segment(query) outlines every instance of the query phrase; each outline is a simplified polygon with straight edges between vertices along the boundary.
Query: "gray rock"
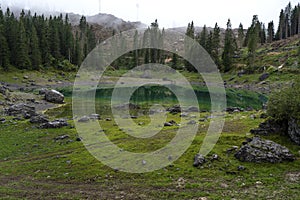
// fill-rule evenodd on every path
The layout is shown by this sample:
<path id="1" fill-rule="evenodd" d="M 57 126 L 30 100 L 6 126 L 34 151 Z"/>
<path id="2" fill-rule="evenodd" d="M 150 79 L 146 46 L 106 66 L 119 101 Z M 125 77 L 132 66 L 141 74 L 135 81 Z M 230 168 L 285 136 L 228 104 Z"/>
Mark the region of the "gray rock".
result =
<path id="1" fill-rule="evenodd" d="M 164 126 L 167 127 L 173 126 L 173 124 L 168 122 L 166 122 L 165 121 Z"/>
<path id="2" fill-rule="evenodd" d="M 4 86 L 0 86 L 0 94 L 6 95 L 6 91 L 8 89 Z"/>
<path id="3" fill-rule="evenodd" d="M 89 117 L 90 119 L 95 120 L 100 120 L 100 115 L 98 114 L 91 114 Z"/>
<path id="4" fill-rule="evenodd" d="M 194 125 L 198 123 L 194 120 L 192 120 L 187 123 L 189 125 Z"/>
<path id="5" fill-rule="evenodd" d="M 65 126 L 68 126 L 68 122 L 67 124 L 66 120 L 62 119 L 60 119 L 50 122 L 44 123 L 40 125 L 40 128 L 44 129 L 57 128 L 61 128 Z"/>
<path id="6" fill-rule="evenodd" d="M 277 163 L 285 161 L 294 161 L 294 155 L 290 153 L 290 152 L 287 148 L 276 143 L 272 141 L 268 140 L 261 139 L 260 137 L 255 137 L 251 139 L 249 139 L 243 143 L 243 145 L 239 150 L 234 156 L 239 160 L 245 162 L 250 162 L 259 163 L 266 162 L 273 163 Z"/>
<path id="7" fill-rule="evenodd" d="M 262 81 L 266 80 L 269 76 L 269 74 L 267 73 L 265 73 L 263 74 L 259 77 L 260 82 L 261 81 Z"/>
<path id="8" fill-rule="evenodd" d="M 199 112 L 199 108 L 193 106 L 189 106 L 191 107 L 188 107 L 187 112 Z"/>
<path id="9" fill-rule="evenodd" d="M 35 115 L 37 116 L 32 116 L 30 119 L 30 123 L 37 124 L 46 123 L 50 121 L 44 116 L 42 115 Z"/>
<path id="10" fill-rule="evenodd" d="M 61 135 L 63 136 L 59 136 L 53 139 L 56 141 L 61 140 L 62 140 L 70 138 L 70 136 L 68 135 Z"/>
<path id="11" fill-rule="evenodd" d="M 180 105 L 174 105 L 174 106 L 167 109 L 167 111 L 171 113 L 172 114 L 176 114 L 181 112 L 181 108 Z"/>
<path id="12" fill-rule="evenodd" d="M 300 126 L 297 121 L 298 120 L 292 119 L 290 121 L 289 119 L 288 126 L 288 134 L 293 142 L 294 142 L 299 145 L 300 145 Z"/>
<path id="13" fill-rule="evenodd" d="M 80 123 L 85 123 L 89 121 L 91 119 L 89 117 L 85 116 L 84 116 L 77 121 Z"/>
<path id="14" fill-rule="evenodd" d="M 198 167 L 204 164 L 206 161 L 205 157 L 201 154 L 196 154 L 194 158 L 194 162 L 193 165 L 194 167 Z"/>
<path id="15" fill-rule="evenodd" d="M 14 105 L 13 105 L 8 108 L 7 108 L 4 110 L 6 115 L 12 116 L 19 117 L 21 116 L 27 119 L 32 118 L 30 117 L 35 116 L 38 114 L 35 112 L 35 108 L 26 104 L 22 103 Z"/>
<path id="16" fill-rule="evenodd" d="M 64 103 L 64 95 L 59 92 L 55 90 L 47 90 L 45 94 L 45 100 L 49 102 L 54 103 L 60 104 Z"/>

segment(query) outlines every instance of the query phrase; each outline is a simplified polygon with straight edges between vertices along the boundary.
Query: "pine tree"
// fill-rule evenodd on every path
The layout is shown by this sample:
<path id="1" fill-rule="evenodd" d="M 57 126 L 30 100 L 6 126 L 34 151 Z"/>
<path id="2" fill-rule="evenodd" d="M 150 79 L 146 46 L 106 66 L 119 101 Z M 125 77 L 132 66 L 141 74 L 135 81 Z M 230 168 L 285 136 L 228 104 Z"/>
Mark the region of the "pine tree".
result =
<path id="1" fill-rule="evenodd" d="M 232 29 L 232 27 L 230 19 L 228 19 L 227 26 L 227 28 L 225 32 L 225 41 L 224 50 L 222 56 L 223 63 L 224 67 L 224 72 L 227 72 L 231 70 L 233 61 L 232 60 L 234 55 L 235 47 L 234 43 L 235 43 L 234 35 Z"/>
<path id="2" fill-rule="evenodd" d="M 253 70 L 253 66 L 255 61 L 256 55 L 256 53 L 257 45 L 259 41 L 260 23 L 257 15 L 254 15 L 252 20 L 252 24 L 251 26 L 248 30 L 249 39 L 248 42 L 248 56 L 249 72 L 252 72 Z"/>
<path id="3" fill-rule="evenodd" d="M 26 34 L 24 26 L 22 21 L 19 22 L 18 32 L 17 47 L 16 52 L 12 52 L 15 53 L 16 62 L 16 66 L 21 69 L 29 69 L 31 66 L 30 60 L 28 56 L 28 47 Z"/>
<path id="4" fill-rule="evenodd" d="M 208 35 L 208 31 L 207 30 L 206 25 L 204 25 L 202 30 L 200 34 L 197 35 L 197 40 L 200 45 L 204 48 L 206 49 Z"/>
<path id="5" fill-rule="evenodd" d="M 276 39 L 279 40 L 285 39 L 286 38 L 285 33 L 286 33 L 285 30 L 285 17 L 284 12 L 285 11 L 281 10 L 279 18 L 279 23 L 276 35 Z"/>
<path id="6" fill-rule="evenodd" d="M 266 32 L 265 25 L 262 23 L 261 22 L 259 31 L 260 43 L 262 44 L 266 43 Z"/>
<path id="7" fill-rule="evenodd" d="M 4 36 L 2 29 L 3 29 L 1 24 L 0 27 L 0 66 L 2 66 L 5 71 L 6 69 L 6 72 L 9 68 L 9 50 L 7 42 L 5 37 Z"/>
<path id="8" fill-rule="evenodd" d="M 241 48 L 242 48 L 242 47 L 244 43 L 245 34 L 244 33 L 244 29 L 242 23 L 240 23 L 238 30 L 238 47 Z"/>
<path id="9" fill-rule="evenodd" d="M 212 38 L 211 55 L 211 56 L 214 61 L 216 65 L 220 67 L 221 65 L 219 57 L 220 41 L 220 28 L 216 22 L 213 32 Z"/>
<path id="10" fill-rule="evenodd" d="M 82 61 L 82 52 L 80 43 L 80 39 L 77 31 L 76 33 L 76 37 L 75 41 L 74 54 L 73 52 L 74 56 L 73 63 L 78 66 L 80 66 Z"/>
<path id="11" fill-rule="evenodd" d="M 40 68 L 40 66 L 42 63 L 42 59 L 40 50 L 39 45 L 39 43 L 35 27 L 32 25 L 31 35 L 30 42 L 30 46 L 29 53 L 31 61 L 32 67 L 32 68 L 36 70 Z"/>
<path id="12" fill-rule="evenodd" d="M 272 21 L 268 23 L 268 31 L 267 42 L 269 43 L 273 42 L 274 38 L 274 25 L 273 21 Z"/>
<path id="13" fill-rule="evenodd" d="M 59 60 L 61 58 L 60 51 L 60 40 L 59 35 L 57 22 L 57 18 L 56 17 L 52 18 L 50 15 L 49 24 L 49 40 L 48 40 L 50 48 L 50 52 L 53 57 L 57 60 Z"/>

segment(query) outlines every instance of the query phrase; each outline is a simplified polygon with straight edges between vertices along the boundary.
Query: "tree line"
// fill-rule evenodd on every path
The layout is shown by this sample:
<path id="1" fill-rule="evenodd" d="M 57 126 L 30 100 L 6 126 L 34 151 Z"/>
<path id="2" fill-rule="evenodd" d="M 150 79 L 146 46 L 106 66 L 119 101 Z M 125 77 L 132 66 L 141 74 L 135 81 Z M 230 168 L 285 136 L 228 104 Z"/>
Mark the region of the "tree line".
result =
<path id="1" fill-rule="evenodd" d="M 5 14 L 0 7 L 0 64 L 5 70 L 9 70 L 13 66 L 19 69 L 26 69 L 37 70 L 43 68 L 51 67 L 68 70 L 76 65 L 79 66 L 85 57 L 96 45 L 96 39 L 93 27 L 86 22 L 86 18 L 82 16 L 78 27 L 74 27 L 70 24 L 68 14 L 63 17 L 62 14 L 53 17 L 51 16 L 48 18 L 43 15 L 31 14 L 30 11 L 26 14 L 23 9 L 18 18 L 7 8 Z"/>

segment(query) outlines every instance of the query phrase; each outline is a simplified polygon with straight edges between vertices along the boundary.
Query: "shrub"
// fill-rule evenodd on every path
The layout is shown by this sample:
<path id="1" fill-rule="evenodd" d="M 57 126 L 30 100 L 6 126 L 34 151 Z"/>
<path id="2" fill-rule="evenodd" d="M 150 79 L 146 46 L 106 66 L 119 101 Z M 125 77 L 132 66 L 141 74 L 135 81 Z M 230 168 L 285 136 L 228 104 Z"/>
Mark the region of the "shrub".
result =
<path id="1" fill-rule="evenodd" d="M 278 121 L 287 121 L 292 118 L 300 120 L 300 78 L 299 78 L 288 88 L 284 88 L 279 91 L 275 92 L 270 96 L 268 104 L 268 109 L 267 111 L 268 115 Z"/>

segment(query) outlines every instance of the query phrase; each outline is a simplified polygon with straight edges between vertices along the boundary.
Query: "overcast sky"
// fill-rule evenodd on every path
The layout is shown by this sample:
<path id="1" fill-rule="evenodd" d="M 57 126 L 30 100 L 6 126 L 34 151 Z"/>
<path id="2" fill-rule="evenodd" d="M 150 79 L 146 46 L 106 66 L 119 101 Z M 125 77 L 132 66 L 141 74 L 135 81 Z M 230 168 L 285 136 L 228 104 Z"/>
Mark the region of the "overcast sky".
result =
<path id="1" fill-rule="evenodd" d="M 259 20 L 267 24 L 269 21 L 274 20 L 277 27 L 280 10 L 288 4 L 289 0 L 209 0 L 205 1 L 197 0 L 127 0 L 0 0 L 2 7 L 8 5 L 21 5 L 22 7 L 33 8 L 42 8 L 47 10 L 51 10 L 68 12 L 72 12 L 85 15 L 93 15 L 99 13 L 99 9 L 103 13 L 112 14 L 125 20 L 126 21 L 140 21 L 148 25 L 156 19 L 158 20 L 160 27 L 170 28 L 174 27 L 187 26 L 188 23 L 193 20 L 196 26 L 201 26 L 205 25 L 213 27 L 216 21 L 222 27 L 226 26 L 227 19 L 230 18 L 234 27 L 237 27 L 241 21 L 246 29 L 250 24 L 253 16 L 255 14 L 259 16 Z M 300 2 L 300 0 L 291 0 L 292 5 L 294 6 Z M 99 6 L 99 2 L 101 2 L 101 6 Z"/>

